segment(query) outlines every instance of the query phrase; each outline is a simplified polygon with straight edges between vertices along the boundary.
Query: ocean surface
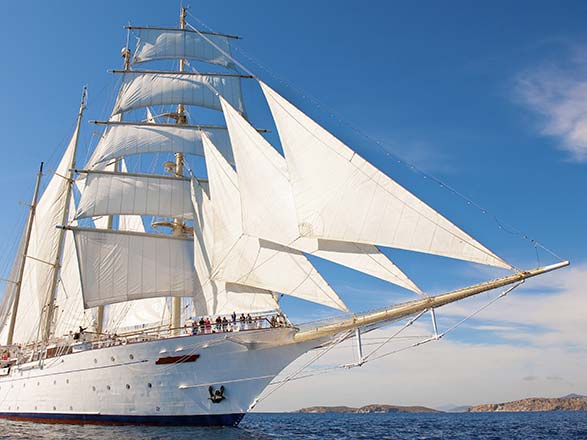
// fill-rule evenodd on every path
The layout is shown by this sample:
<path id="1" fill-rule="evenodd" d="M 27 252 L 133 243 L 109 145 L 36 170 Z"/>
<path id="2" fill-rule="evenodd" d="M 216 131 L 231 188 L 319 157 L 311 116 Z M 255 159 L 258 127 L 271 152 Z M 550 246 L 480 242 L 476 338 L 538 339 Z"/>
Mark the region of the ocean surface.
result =
<path id="1" fill-rule="evenodd" d="M 587 440 L 587 412 L 549 412 L 545 413 L 491 413 L 429 414 L 248 414 L 238 428 L 180 428 L 75 426 L 35 424 L 0 420 L 0 439 L 83 439 L 116 440 L 138 439 L 151 440 L 192 440 L 196 439 L 217 440 L 288 439 L 321 440 L 356 439 L 379 440 L 541 440 Z"/>

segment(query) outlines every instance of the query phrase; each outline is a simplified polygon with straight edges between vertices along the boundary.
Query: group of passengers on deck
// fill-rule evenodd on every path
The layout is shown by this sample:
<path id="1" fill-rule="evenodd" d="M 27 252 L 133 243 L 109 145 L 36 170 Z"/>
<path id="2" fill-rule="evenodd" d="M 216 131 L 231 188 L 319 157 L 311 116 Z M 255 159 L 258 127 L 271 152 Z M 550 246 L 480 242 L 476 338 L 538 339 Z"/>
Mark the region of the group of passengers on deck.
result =
<path id="1" fill-rule="evenodd" d="M 269 319 L 263 316 L 257 316 L 253 317 L 249 314 L 242 314 L 237 318 L 236 312 L 233 312 L 229 320 L 226 316 L 213 318 L 207 317 L 203 317 L 198 321 L 194 319 L 192 323 L 191 334 L 200 334 L 236 331 L 258 329 L 265 327 L 279 327 L 285 325 L 285 318 L 281 315 L 273 316 Z"/>

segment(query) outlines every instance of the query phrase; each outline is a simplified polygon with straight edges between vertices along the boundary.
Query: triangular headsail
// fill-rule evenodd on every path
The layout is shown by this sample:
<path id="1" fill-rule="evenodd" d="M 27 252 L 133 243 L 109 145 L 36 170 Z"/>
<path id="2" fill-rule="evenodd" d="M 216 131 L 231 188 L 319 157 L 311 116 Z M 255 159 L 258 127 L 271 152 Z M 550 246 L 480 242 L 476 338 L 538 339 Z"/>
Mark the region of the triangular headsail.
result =
<path id="1" fill-rule="evenodd" d="M 244 230 L 249 234 L 287 246 L 349 267 L 380 278 L 418 293 L 422 292 L 407 276 L 373 245 L 329 240 L 301 236 L 297 227 L 295 206 L 285 160 L 228 102 L 220 97 L 228 127 L 238 172 L 238 181 L 242 204 L 242 221 Z"/>
<path id="2" fill-rule="evenodd" d="M 260 82 L 276 123 L 285 154 L 289 176 L 292 184 L 300 233 L 304 236 L 387 246 L 449 257 L 503 268 L 512 269 L 510 265 L 361 157 L 264 83 Z"/>
<path id="3" fill-rule="evenodd" d="M 279 309 L 275 294 L 269 290 L 262 289 L 235 283 L 229 283 L 212 279 L 212 259 L 211 252 L 214 240 L 214 214 L 210 199 L 204 188 L 193 178 L 191 184 L 192 197 L 194 209 L 194 253 L 195 267 L 198 280 L 198 290 L 193 296 L 194 308 L 197 314 L 228 314 L 236 310 L 247 313 L 264 312 Z"/>
<path id="4" fill-rule="evenodd" d="M 243 284 L 276 291 L 342 310 L 348 310 L 342 301 L 301 252 L 245 234 L 241 220 L 241 204 L 236 173 L 209 140 L 204 136 L 204 144 L 213 213 L 213 225 L 214 241 L 212 245 L 212 278 L 221 281 Z"/>

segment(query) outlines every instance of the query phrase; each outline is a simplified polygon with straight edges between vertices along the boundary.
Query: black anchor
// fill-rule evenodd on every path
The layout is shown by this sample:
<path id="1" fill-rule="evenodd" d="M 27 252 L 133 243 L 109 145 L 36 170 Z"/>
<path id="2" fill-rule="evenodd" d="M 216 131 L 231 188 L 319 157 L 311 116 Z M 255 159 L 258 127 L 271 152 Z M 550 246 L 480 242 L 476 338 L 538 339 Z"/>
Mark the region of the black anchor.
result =
<path id="1" fill-rule="evenodd" d="M 219 403 L 223 400 L 225 399 L 224 392 L 225 389 L 224 386 L 220 386 L 220 388 L 216 390 L 214 390 L 213 386 L 209 386 L 208 390 L 210 395 L 209 400 L 211 400 L 213 404 L 214 403 Z"/>

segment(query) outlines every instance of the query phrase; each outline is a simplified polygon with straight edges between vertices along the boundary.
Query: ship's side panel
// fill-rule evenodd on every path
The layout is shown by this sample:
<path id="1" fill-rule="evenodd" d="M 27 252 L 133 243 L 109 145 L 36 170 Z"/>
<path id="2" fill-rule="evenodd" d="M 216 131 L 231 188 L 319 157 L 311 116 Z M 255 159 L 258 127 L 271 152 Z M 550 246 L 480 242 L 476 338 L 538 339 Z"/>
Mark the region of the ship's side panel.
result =
<path id="1" fill-rule="evenodd" d="M 85 351 L 47 360 L 40 368 L 38 361 L 13 368 L 9 375 L 0 378 L 0 416 L 69 423 L 135 423 L 208 425 L 212 424 L 231 425 L 238 422 L 267 385 L 283 368 L 316 344 L 269 343 L 262 340 L 287 340 L 286 329 L 272 329 L 249 332 L 217 334 L 181 337 Z M 214 393 L 224 386 L 223 400 L 215 404 L 210 398 L 210 385 Z"/>

